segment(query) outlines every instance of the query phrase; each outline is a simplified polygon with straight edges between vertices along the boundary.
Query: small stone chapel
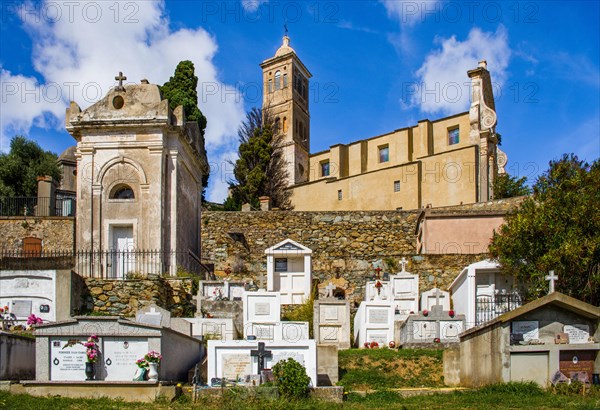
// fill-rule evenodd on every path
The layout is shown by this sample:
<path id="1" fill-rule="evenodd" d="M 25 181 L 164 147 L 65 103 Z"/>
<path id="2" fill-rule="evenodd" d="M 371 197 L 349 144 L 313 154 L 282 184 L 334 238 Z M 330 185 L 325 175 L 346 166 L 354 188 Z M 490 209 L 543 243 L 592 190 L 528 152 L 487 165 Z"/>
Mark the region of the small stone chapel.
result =
<path id="1" fill-rule="evenodd" d="M 77 142 L 75 153 L 77 161 L 77 209 L 76 242 L 78 250 L 130 252 L 147 251 L 172 252 L 171 256 L 190 253 L 197 256 L 200 252 L 200 224 L 202 177 L 208 170 L 208 162 L 203 148 L 203 138 L 197 122 L 187 122 L 182 105 L 171 111 L 168 100 L 162 98 L 159 86 L 143 80 L 138 84 L 124 84 L 125 77 L 121 73 L 115 78 L 119 84 L 111 89 L 101 100 L 84 110 L 72 101 L 66 113 L 66 128 Z M 140 255 L 134 255 L 127 260 L 104 264 L 104 277 L 122 278 L 131 271 L 139 271 L 138 265 L 143 262 Z M 178 261 L 168 265 L 172 275 Z"/>

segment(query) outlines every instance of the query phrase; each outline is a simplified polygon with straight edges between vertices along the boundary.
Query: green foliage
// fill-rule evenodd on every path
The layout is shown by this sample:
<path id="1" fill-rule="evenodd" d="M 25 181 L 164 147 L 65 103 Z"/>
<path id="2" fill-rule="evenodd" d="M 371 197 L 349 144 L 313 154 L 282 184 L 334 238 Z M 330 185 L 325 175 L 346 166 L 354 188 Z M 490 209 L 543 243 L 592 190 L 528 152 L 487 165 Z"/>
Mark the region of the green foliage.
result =
<path id="1" fill-rule="evenodd" d="M 260 209 L 260 196 L 269 196 L 273 206 L 283 210 L 288 210 L 292 208 L 290 198 L 291 192 L 286 189 L 287 173 L 285 160 L 279 147 L 279 140 L 274 136 L 277 132 L 273 122 L 267 113 L 256 107 L 247 113 L 246 119 L 238 131 L 238 135 L 240 144 L 238 150 L 238 160 L 233 164 L 235 181 L 230 181 L 230 197 L 224 202 L 224 209 L 228 211 L 240 211 L 243 203 L 248 203 L 255 209 Z"/>
<path id="2" fill-rule="evenodd" d="M 37 196 L 37 177 L 47 175 L 51 176 L 55 181 L 59 182 L 61 178 L 61 172 L 57 162 L 57 155 L 49 151 L 44 151 L 35 141 L 29 140 L 23 136 L 15 136 L 12 140 L 10 146 L 10 151 L 8 154 L 0 153 L 0 196 L 17 197 L 33 197 Z"/>
<path id="3" fill-rule="evenodd" d="M 292 310 L 288 311 L 284 313 L 282 319 L 286 321 L 309 322 L 309 327 L 310 337 L 312 337 L 313 327 L 314 305 L 315 295 L 316 291 L 313 289 L 309 298 L 305 300 L 303 304 L 297 306 Z"/>
<path id="4" fill-rule="evenodd" d="M 526 184 L 527 177 L 518 178 L 511 176 L 508 174 L 500 174 L 495 178 L 493 186 L 494 198 L 495 199 L 509 198 L 519 196 L 529 195 L 531 192 L 530 188 Z"/>
<path id="5" fill-rule="evenodd" d="M 501 227 L 499 233 L 494 235 L 490 248 L 490 255 L 501 263 L 503 272 L 514 275 L 519 281 L 527 286 L 530 298 L 538 297 L 547 293 L 548 285 L 544 278 L 551 269 L 559 276 L 556 290 L 597 306 L 600 302 L 600 196 L 600 163 L 597 159 L 591 166 L 571 154 L 563 156 L 560 160 L 550 162 L 549 170 L 539 177 L 533 188 L 533 197 L 527 198 L 515 212 L 507 217 L 506 224 Z"/>
<path id="6" fill-rule="evenodd" d="M 278 362 L 273 368 L 273 373 L 276 385 L 281 396 L 288 398 L 299 399 L 308 397 L 308 387 L 310 382 L 310 378 L 306 373 L 306 369 L 299 363 L 293 359 L 289 358 Z"/>
<path id="7" fill-rule="evenodd" d="M 487 394 L 494 393 L 506 393 L 516 395 L 540 395 L 544 394 L 544 390 L 535 382 L 510 382 L 508 383 L 502 383 L 490 385 L 483 387 L 480 391 Z"/>
<path id="8" fill-rule="evenodd" d="M 193 63 L 188 60 L 180 62 L 177 66 L 174 74 L 160 89 L 164 99 L 168 99 L 170 108 L 173 110 L 179 106 L 183 106 L 184 111 L 187 121 L 192 121 L 197 122 L 202 136 L 204 138 L 207 120 L 198 107 L 198 96 L 197 92 L 198 78 L 195 74 L 195 68 Z M 202 199 L 204 201 L 205 190 L 208 184 L 209 174 L 203 175 L 202 186 L 203 186 Z M 206 153 L 204 144 L 201 149 Z"/>
<path id="9" fill-rule="evenodd" d="M 340 378 L 338 384 L 349 390 L 356 390 L 365 391 L 412 387 L 443 387 L 443 369 L 442 350 L 410 349 L 396 349 L 380 348 L 378 349 L 357 349 L 341 350 L 338 354 Z"/>

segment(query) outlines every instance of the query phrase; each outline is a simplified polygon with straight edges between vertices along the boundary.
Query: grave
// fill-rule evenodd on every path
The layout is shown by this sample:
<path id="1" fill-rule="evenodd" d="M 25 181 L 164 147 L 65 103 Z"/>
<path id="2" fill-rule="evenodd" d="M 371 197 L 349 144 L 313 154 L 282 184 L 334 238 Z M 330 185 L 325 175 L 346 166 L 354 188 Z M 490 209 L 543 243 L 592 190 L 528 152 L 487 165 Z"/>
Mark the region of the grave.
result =
<path id="1" fill-rule="evenodd" d="M 38 325 L 36 329 L 36 381 L 53 381 L 85 382 L 86 349 L 81 343 L 66 347 L 70 340 L 86 341 L 91 335 L 97 335 L 99 339 L 98 345 L 100 353 L 99 359 L 96 363 L 96 380 L 101 381 L 119 382 L 132 381 L 137 368 L 136 361 L 152 350 L 160 352 L 163 358 L 159 368 L 159 380 L 168 381 L 187 381 L 187 373 L 200 359 L 200 342 L 196 339 L 167 327 L 136 322 L 116 317 L 100 317 L 80 316 L 58 323 Z"/>
<path id="2" fill-rule="evenodd" d="M 392 341 L 394 341 L 394 302 L 379 301 L 375 301 L 361 302 L 354 319 L 354 338 L 355 346 L 360 347 L 364 347 L 366 343 L 376 342 L 379 347 L 386 346 Z"/>
<path id="3" fill-rule="evenodd" d="M 420 310 L 431 310 L 434 305 L 441 305 L 443 311 L 450 311 L 450 300 L 449 293 L 445 291 L 442 291 L 436 287 L 432 289 L 421 294 L 420 306 Z"/>
<path id="4" fill-rule="evenodd" d="M 406 319 L 411 312 L 417 312 L 419 309 L 419 275 L 409 273 L 405 270 L 407 262 L 405 258 L 402 258 L 401 263 L 402 267 L 402 271 L 395 275 L 390 275 L 391 290 L 392 294 L 391 296 L 394 304 L 394 308 L 398 311 L 400 316 L 399 319 L 403 320 Z"/>
<path id="5" fill-rule="evenodd" d="M 242 296 L 246 286 L 244 282 L 239 282 L 229 281 L 199 281 L 199 295 L 201 299 L 208 300 L 232 300 L 230 301 L 238 300 L 242 301 Z"/>
<path id="6" fill-rule="evenodd" d="M 279 292 L 281 295 L 281 304 L 302 304 L 306 299 L 310 297 L 312 278 L 312 266 L 311 262 L 312 254 L 312 250 L 290 239 L 287 239 L 265 250 L 267 257 L 267 290 L 273 292 Z"/>
<path id="7" fill-rule="evenodd" d="M 206 340 L 210 339 L 213 340 L 233 340 L 238 339 L 233 319 L 229 318 L 206 318 L 196 317 L 192 318 L 183 318 L 192 325 L 192 337 L 199 338 L 201 337 Z"/>
<path id="8" fill-rule="evenodd" d="M 261 364 L 263 369 L 272 369 L 277 362 L 285 359 L 292 358 L 304 366 L 313 386 L 317 384 L 317 365 L 316 344 L 314 340 L 305 340 L 294 342 L 280 341 L 267 341 L 263 342 L 243 340 L 239 341 L 222 341 L 208 340 L 208 365 L 207 374 L 209 385 L 214 378 L 225 379 L 232 381 L 258 380 L 249 376 L 259 376 Z"/>
<path id="9" fill-rule="evenodd" d="M 46 322 L 52 322 L 69 318 L 71 311 L 71 288 L 72 274 L 70 270 L 0 270 L 0 307 L 8 306 L 10 311 L 16 318 L 15 324 L 25 325 L 28 317 L 32 314 Z"/>
<path id="10" fill-rule="evenodd" d="M 336 288 L 329 285 L 327 289 L 328 293 L 326 298 L 314 301 L 313 316 L 313 331 L 316 342 L 320 345 L 334 345 L 341 349 L 346 349 L 350 348 L 350 305 L 348 301 L 336 299 L 333 295 L 333 290 Z"/>
<path id="11" fill-rule="evenodd" d="M 429 309 L 425 309 L 415 314 L 411 314 L 399 327 L 399 338 L 401 347 L 405 348 L 416 347 L 423 347 L 427 345 L 435 345 L 440 344 L 446 346 L 459 343 L 459 335 L 464 329 L 464 315 L 455 315 L 454 312 L 443 310 L 443 305 L 434 305 Z"/>
<path id="12" fill-rule="evenodd" d="M 172 329 L 183 334 L 190 336 L 192 335 L 192 328 L 189 321 L 184 318 L 171 318 L 171 312 L 154 304 L 150 305 L 138 310 L 136 314 L 136 322 L 155 326 L 159 326 Z"/>

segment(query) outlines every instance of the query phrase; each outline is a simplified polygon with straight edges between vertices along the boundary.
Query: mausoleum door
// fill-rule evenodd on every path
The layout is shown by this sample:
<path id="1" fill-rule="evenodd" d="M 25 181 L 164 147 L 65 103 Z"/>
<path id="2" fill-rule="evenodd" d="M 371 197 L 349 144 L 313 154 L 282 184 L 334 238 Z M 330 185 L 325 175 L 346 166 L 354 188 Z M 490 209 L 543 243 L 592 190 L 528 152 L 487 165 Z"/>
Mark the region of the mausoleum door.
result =
<path id="1" fill-rule="evenodd" d="M 135 266 L 135 255 L 130 252 L 134 250 L 133 231 L 133 226 L 117 226 L 112 229 L 113 244 L 112 265 L 112 274 L 113 278 L 124 279 L 127 273 L 133 271 Z"/>

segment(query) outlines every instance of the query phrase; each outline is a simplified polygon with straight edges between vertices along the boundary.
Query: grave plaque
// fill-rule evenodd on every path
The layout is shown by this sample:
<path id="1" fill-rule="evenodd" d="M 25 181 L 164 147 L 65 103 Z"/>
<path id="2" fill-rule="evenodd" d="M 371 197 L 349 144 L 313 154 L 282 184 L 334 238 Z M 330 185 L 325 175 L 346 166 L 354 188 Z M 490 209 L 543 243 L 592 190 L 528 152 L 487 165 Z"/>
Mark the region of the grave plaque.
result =
<path id="1" fill-rule="evenodd" d="M 137 314 L 136 319 L 137 322 L 150 325 L 157 326 L 161 326 L 162 320 L 162 314 L 158 313 L 140 313 L 142 314 Z"/>
<path id="2" fill-rule="evenodd" d="M 242 354 L 222 354 L 222 377 L 228 379 L 233 380 L 237 380 L 238 377 L 244 377 L 247 375 L 252 374 L 252 359 L 250 355 L 241 353 Z"/>
<path id="3" fill-rule="evenodd" d="M 320 326 L 320 335 L 321 339 L 319 342 L 324 343 L 322 342 L 328 343 L 335 342 L 339 341 L 340 337 L 341 330 L 341 326 Z"/>
<path id="4" fill-rule="evenodd" d="M 266 315 L 266 316 L 270 315 L 270 304 L 268 303 L 256 303 L 255 306 L 255 315 L 260 316 Z"/>
<path id="5" fill-rule="evenodd" d="M 387 308 L 371 308 L 369 309 L 368 318 L 368 323 L 373 324 L 386 324 L 388 323 L 388 319 L 389 311 Z"/>
<path id="6" fill-rule="evenodd" d="M 289 359 L 293 359 L 299 363 L 303 366 L 306 366 L 305 363 L 304 353 L 300 352 L 280 351 L 282 352 L 273 352 L 273 358 L 270 364 L 271 368 L 280 361 Z"/>
<path id="7" fill-rule="evenodd" d="M 337 306 L 327 305 L 321 305 L 321 320 L 324 321 L 337 321 L 338 319 L 338 310 Z"/>
<path id="8" fill-rule="evenodd" d="M 580 372 L 587 372 L 589 376 L 594 373 L 594 366 L 596 351 L 580 350 L 574 350 L 572 351 L 560 351 L 559 356 L 559 370 L 564 374 L 571 378 L 571 373 Z"/>
<path id="9" fill-rule="evenodd" d="M 230 299 L 235 300 L 241 300 L 242 297 L 245 289 L 243 285 L 230 285 L 229 290 L 230 295 Z"/>
<path id="10" fill-rule="evenodd" d="M 137 369 L 136 360 L 140 359 L 149 351 L 147 339 L 135 338 L 137 339 L 114 339 L 104 338 L 102 354 L 107 373 L 105 381 L 129 381 L 133 379 Z"/>
<path id="11" fill-rule="evenodd" d="M 12 313 L 18 318 L 27 318 L 32 312 L 32 304 L 31 300 L 14 300 L 12 304 L 10 311 Z"/>
<path id="12" fill-rule="evenodd" d="M 532 340 L 539 339 L 539 326 L 538 321 L 512 321 L 512 334 L 518 334 L 523 335 L 523 340 L 526 341 Z"/>
<path id="13" fill-rule="evenodd" d="M 266 340 L 270 341 L 275 339 L 274 335 L 275 329 L 273 324 L 252 324 L 252 334 L 256 336 L 258 340 Z"/>
<path id="14" fill-rule="evenodd" d="M 67 337 L 59 339 L 51 339 L 50 344 L 50 379 L 54 381 L 81 381 L 85 380 L 85 364 L 87 360 L 86 353 L 86 349 L 83 345 L 78 344 L 65 348 L 68 341 Z"/>
<path id="15" fill-rule="evenodd" d="M 588 343 L 589 339 L 589 326 L 584 324 L 576 324 L 572 325 L 564 325 L 564 332 L 568 335 L 569 339 L 569 343 L 574 344 L 579 344 Z"/>

